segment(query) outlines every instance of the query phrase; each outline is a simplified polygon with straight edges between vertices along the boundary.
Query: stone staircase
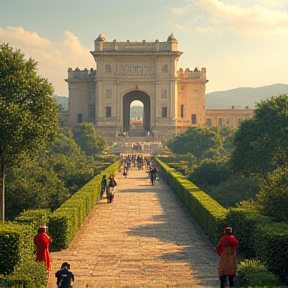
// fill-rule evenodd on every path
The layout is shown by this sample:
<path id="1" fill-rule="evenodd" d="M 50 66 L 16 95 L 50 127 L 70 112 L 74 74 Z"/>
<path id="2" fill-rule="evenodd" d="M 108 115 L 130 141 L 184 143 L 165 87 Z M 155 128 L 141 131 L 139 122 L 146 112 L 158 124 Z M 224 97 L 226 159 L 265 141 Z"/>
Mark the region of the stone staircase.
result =
<path id="1" fill-rule="evenodd" d="M 128 134 L 129 137 L 145 137 L 147 135 L 147 131 L 145 130 L 143 126 L 137 127 L 139 126 L 134 126 L 134 127 L 132 126 L 129 131 Z"/>

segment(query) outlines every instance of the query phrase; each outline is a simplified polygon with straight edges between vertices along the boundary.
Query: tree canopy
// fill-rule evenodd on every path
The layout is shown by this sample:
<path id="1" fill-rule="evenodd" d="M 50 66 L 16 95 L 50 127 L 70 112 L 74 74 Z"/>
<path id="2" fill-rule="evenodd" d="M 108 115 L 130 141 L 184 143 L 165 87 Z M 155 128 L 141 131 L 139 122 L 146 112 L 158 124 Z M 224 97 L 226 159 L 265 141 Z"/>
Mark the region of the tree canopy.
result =
<path id="1" fill-rule="evenodd" d="M 168 148 L 172 150 L 173 153 L 177 154 L 181 154 L 181 155 L 189 153 L 193 154 L 197 159 L 201 158 L 205 152 L 211 149 L 221 149 L 221 142 L 220 135 L 208 128 L 202 127 L 203 128 L 197 127 L 191 127 L 184 133 L 168 141 L 167 144 Z"/>
<path id="2" fill-rule="evenodd" d="M 85 152 L 87 156 L 92 156 L 96 154 L 99 154 L 105 150 L 108 146 L 107 140 L 101 136 L 97 134 L 94 126 L 93 123 L 81 123 L 76 126 L 73 130 L 74 139 L 81 149 Z"/>
<path id="3" fill-rule="evenodd" d="M 25 61 L 24 54 L 19 50 L 15 50 L 7 44 L 0 44 L 0 51 L 0 126 L 0 179 L 3 174 L 4 167 L 7 167 L 23 155 L 31 154 L 40 149 L 46 146 L 47 142 L 51 141 L 56 137 L 58 126 L 58 114 L 59 106 L 52 97 L 53 91 L 52 85 L 44 78 L 37 75 L 37 62 L 30 58 Z"/>
<path id="4" fill-rule="evenodd" d="M 59 106 L 52 97 L 53 91 L 52 85 L 44 78 L 37 75 L 37 62 L 30 57 L 27 61 L 19 50 L 15 50 L 7 44 L 1 44 L 0 47 L 0 141 L 0 179 L 4 179 L 4 170 L 25 156 L 33 156 L 38 150 L 43 148 L 56 137 L 58 128 L 58 116 Z M 4 221 L 4 204 L 1 196 L 1 217 Z M 0 194 L 3 190 L 3 181 L 0 180 Z"/>
<path id="5" fill-rule="evenodd" d="M 242 122 L 238 130 L 235 135 L 234 142 L 235 148 L 232 154 L 231 161 L 234 170 L 243 173 L 250 174 L 252 173 L 264 176 L 276 169 L 280 166 L 284 166 L 288 159 L 288 95 L 279 95 L 268 100 L 262 101 L 258 104 L 253 118 Z"/>

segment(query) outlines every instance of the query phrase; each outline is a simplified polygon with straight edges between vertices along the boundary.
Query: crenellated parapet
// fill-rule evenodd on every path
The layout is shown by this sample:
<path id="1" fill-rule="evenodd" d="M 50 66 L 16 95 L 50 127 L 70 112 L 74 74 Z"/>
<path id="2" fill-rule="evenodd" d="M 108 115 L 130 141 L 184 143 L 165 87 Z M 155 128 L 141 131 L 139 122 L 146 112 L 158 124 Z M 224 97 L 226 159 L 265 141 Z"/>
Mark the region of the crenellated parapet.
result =
<path id="1" fill-rule="evenodd" d="M 123 52 L 121 53 L 130 52 L 152 53 L 159 52 L 165 52 L 178 51 L 178 42 L 172 32 L 165 42 L 160 42 L 158 39 L 153 42 L 147 42 L 144 40 L 141 42 L 131 42 L 128 40 L 125 42 L 117 42 L 115 39 L 111 42 L 106 41 L 106 38 L 101 33 L 98 37 L 94 42 L 94 46 L 95 48 L 94 52 Z"/>
<path id="2" fill-rule="evenodd" d="M 66 82 L 70 82 L 79 80 L 84 81 L 91 81 L 95 79 L 97 72 L 97 71 L 92 68 L 89 70 L 86 68 L 83 69 L 85 70 L 81 70 L 77 67 L 74 71 L 72 68 L 68 68 L 68 79 L 65 79 Z"/>
<path id="3" fill-rule="evenodd" d="M 206 79 L 206 68 L 203 68 L 200 70 L 196 67 L 193 71 L 188 68 L 185 69 L 185 72 L 181 67 L 177 72 L 178 78 L 182 80 L 198 79 L 206 81 L 209 81 L 207 80 Z"/>

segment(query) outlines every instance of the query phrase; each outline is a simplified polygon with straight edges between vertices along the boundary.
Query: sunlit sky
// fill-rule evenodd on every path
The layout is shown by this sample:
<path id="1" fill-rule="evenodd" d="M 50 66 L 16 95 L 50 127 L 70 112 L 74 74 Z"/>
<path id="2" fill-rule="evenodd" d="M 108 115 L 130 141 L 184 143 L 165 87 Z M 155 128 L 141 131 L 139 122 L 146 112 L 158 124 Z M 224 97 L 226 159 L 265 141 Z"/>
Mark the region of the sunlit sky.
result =
<path id="1" fill-rule="evenodd" d="M 148 42 L 153 42 L 158 38 L 160 42 L 165 41 L 172 32 L 179 42 L 178 49 L 183 52 L 178 63 L 178 68 L 206 68 L 209 82 L 206 86 L 206 93 L 227 90 L 240 87 L 258 87 L 278 83 L 288 84 L 288 0 L 282 0 L 126 0 L 45 0 L 0 0 L 0 42 L 9 43 L 12 47 L 20 49 L 25 55 L 38 61 L 39 74 L 49 80 L 55 88 L 55 94 L 62 96 L 68 96 L 68 85 L 64 80 L 67 76 L 67 68 L 95 68 L 95 63 L 90 51 L 94 50 L 94 41 L 100 33 L 104 34 L 107 41 L 116 40 L 123 43 L 127 40 L 140 42 L 144 39 Z"/>

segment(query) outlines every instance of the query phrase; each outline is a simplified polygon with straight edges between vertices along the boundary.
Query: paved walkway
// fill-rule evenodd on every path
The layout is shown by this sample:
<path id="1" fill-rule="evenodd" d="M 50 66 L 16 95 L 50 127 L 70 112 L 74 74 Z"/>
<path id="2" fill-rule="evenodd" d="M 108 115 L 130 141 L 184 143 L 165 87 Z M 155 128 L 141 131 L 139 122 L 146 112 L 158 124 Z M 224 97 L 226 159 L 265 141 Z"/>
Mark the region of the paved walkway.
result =
<path id="1" fill-rule="evenodd" d="M 104 199 L 96 205 L 89 215 L 67 250 L 51 253 L 52 261 L 52 272 L 48 284 L 49 288 L 56 287 L 54 274 L 60 267 L 62 262 L 66 261 L 71 264 L 71 270 L 74 274 L 76 282 L 73 288 L 120 287 L 179 287 L 183 288 L 194 287 L 219 287 L 217 268 L 219 258 L 204 232 L 191 216 L 183 204 L 162 180 L 158 178 L 155 185 L 151 186 L 146 171 L 130 170 L 126 180 L 119 172 L 115 178 L 118 184 L 113 202 L 108 205 Z"/>

